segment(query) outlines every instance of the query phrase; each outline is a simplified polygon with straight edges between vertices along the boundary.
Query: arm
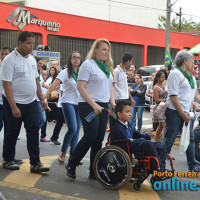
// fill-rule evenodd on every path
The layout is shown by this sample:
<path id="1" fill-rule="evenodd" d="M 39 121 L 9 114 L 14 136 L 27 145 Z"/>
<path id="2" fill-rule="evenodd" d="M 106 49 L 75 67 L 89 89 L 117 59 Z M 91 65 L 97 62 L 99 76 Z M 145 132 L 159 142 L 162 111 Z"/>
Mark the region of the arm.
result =
<path id="1" fill-rule="evenodd" d="M 14 99 L 13 92 L 11 86 L 12 82 L 4 81 L 2 81 L 5 94 L 10 106 L 12 111 L 13 117 L 18 118 L 22 117 L 21 116 L 21 112 L 17 106 Z"/>
<path id="2" fill-rule="evenodd" d="M 146 92 L 147 86 L 143 84 L 140 91 L 140 89 L 137 90 L 137 96 L 142 97 L 140 96 L 144 96 Z"/>
<path id="3" fill-rule="evenodd" d="M 85 100 L 88 104 L 92 106 L 92 107 L 95 111 L 98 114 L 102 112 L 102 107 L 97 104 L 91 97 L 86 88 L 87 82 L 88 81 L 78 81 L 77 84 L 77 88 L 80 94 Z"/>
<path id="4" fill-rule="evenodd" d="M 55 79 L 54 81 L 50 86 L 48 90 L 45 95 L 45 99 L 46 97 L 48 100 L 50 93 L 51 95 L 51 92 L 62 82 L 58 79 Z"/>
<path id="5" fill-rule="evenodd" d="M 198 89 L 196 89 L 195 95 L 195 99 L 199 104 L 200 102 L 200 95 L 198 91 Z"/>
<path id="6" fill-rule="evenodd" d="M 113 110 L 114 110 L 116 105 L 115 102 L 114 88 L 114 82 L 112 85 L 111 91 L 110 102 Z"/>

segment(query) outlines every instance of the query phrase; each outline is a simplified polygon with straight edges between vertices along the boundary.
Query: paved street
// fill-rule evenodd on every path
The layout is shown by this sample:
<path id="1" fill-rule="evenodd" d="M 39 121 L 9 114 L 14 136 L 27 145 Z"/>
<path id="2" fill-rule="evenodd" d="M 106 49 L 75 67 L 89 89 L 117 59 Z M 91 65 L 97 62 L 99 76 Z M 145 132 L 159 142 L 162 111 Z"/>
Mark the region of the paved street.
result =
<path id="1" fill-rule="evenodd" d="M 74 199 L 105 200 L 121 200 L 151 199 L 153 200 L 160 199 L 164 200 L 169 199 L 182 199 L 198 199 L 199 192 L 183 191 L 163 191 L 155 192 L 148 181 L 145 181 L 141 193 L 135 193 L 132 189 L 132 184 L 130 183 L 117 191 L 108 190 L 104 188 L 95 180 L 88 180 L 89 154 L 83 159 L 83 165 L 77 168 L 77 178 L 75 181 L 69 179 L 66 175 L 66 171 L 63 165 L 58 163 L 57 159 L 61 146 L 57 146 L 52 143 L 40 143 L 41 157 L 42 162 L 46 165 L 51 166 L 51 170 L 47 173 L 43 175 L 33 174 L 29 173 L 30 168 L 26 146 L 26 135 L 23 128 L 20 135 L 21 139 L 17 143 L 16 155 L 18 159 L 23 159 L 24 163 L 21 167 L 19 171 L 10 171 L 0 167 L 0 190 L 6 199 L 17 200 L 37 200 Z M 185 155 L 179 155 L 179 146 L 173 146 L 172 154 L 176 159 L 174 165 L 176 170 L 180 171 L 187 172 L 187 164 Z M 144 114 L 144 126 L 143 124 L 144 131 L 149 133 L 151 129 L 151 119 L 149 111 L 145 111 Z M 53 122 L 49 123 L 47 131 L 48 137 L 50 137 L 55 124 Z M 61 142 L 66 130 L 66 126 L 63 126 L 59 139 Z M 1 131 L 0 140 L 0 148 L 2 153 L 3 133 Z M 195 180 L 200 185 L 200 180 L 192 179 L 185 179 L 188 180 Z M 82 128 L 81 130 L 81 136 L 82 134 Z M 2 163 L 2 157 L 0 160 Z"/>

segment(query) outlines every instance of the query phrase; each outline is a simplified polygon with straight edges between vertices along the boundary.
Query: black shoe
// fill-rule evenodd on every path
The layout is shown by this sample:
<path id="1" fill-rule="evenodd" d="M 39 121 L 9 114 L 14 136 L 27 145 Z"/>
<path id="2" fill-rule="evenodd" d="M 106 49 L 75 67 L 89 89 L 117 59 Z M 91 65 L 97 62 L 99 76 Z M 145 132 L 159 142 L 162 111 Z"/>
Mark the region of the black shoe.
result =
<path id="1" fill-rule="evenodd" d="M 16 164 L 23 164 L 23 160 L 19 159 L 15 159 L 14 162 Z"/>
<path id="2" fill-rule="evenodd" d="M 42 163 L 40 163 L 36 165 L 31 165 L 30 170 L 30 172 L 35 173 L 37 173 L 46 172 L 50 170 L 50 168 L 46 167 L 44 167 Z"/>
<path id="3" fill-rule="evenodd" d="M 54 143 L 56 145 L 60 145 L 61 143 L 57 140 L 50 139 L 50 141 Z"/>
<path id="4" fill-rule="evenodd" d="M 69 178 L 76 179 L 76 168 L 70 167 L 69 164 L 69 162 L 65 167 L 67 171 L 67 175 Z"/>
<path id="5" fill-rule="evenodd" d="M 17 164 L 16 165 L 14 161 L 4 161 L 2 167 L 3 165 L 3 168 L 11 170 L 19 170 L 20 168 Z"/>
<path id="6" fill-rule="evenodd" d="M 95 173 L 91 173 L 90 171 L 88 178 L 89 179 L 91 179 L 95 180 L 96 178 L 94 174 Z"/>

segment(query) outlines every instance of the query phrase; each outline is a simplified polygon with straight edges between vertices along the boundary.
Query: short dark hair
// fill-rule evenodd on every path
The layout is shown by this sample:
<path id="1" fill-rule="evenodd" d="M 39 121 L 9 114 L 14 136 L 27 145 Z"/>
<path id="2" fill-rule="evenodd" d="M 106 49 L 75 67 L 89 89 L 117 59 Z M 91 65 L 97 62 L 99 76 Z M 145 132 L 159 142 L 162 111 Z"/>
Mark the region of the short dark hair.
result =
<path id="1" fill-rule="evenodd" d="M 47 70 L 47 67 L 45 63 L 43 63 L 42 69 L 45 70 Z"/>
<path id="2" fill-rule="evenodd" d="M 123 54 L 125 55 L 122 56 L 122 63 L 124 63 L 131 60 L 133 57 L 133 55 L 131 53 L 127 52 Z"/>
<path id="3" fill-rule="evenodd" d="M 24 42 L 26 41 L 27 37 L 33 37 L 34 39 L 34 34 L 31 32 L 27 31 L 23 31 L 19 36 L 18 41 L 19 44 L 19 41 Z"/>
<path id="4" fill-rule="evenodd" d="M 43 59 L 40 57 L 36 56 L 33 58 L 35 58 L 37 62 Z"/>
<path id="5" fill-rule="evenodd" d="M 117 112 L 118 114 L 118 112 L 122 113 L 125 106 L 131 106 L 131 102 L 127 100 L 118 100 L 115 107 L 115 113 L 118 118 Z"/>
<path id="6" fill-rule="evenodd" d="M 11 54 L 12 50 L 10 47 L 9 47 L 4 47 L 0 49 L 3 50 L 8 50 Z"/>

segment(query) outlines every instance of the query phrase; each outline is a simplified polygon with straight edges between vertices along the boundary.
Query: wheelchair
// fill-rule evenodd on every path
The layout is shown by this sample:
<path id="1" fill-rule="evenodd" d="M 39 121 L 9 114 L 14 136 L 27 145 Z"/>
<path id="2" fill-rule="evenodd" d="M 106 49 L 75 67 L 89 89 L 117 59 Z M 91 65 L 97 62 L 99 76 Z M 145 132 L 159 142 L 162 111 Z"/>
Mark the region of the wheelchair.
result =
<path id="1" fill-rule="evenodd" d="M 156 157 L 152 156 L 144 156 L 143 153 L 131 154 L 128 142 L 128 140 L 118 140 L 120 141 L 107 142 L 105 147 L 100 150 L 95 157 L 94 162 L 94 171 L 97 181 L 106 188 L 109 189 L 116 190 L 122 187 L 125 183 L 129 182 L 133 183 L 133 190 L 136 192 L 140 192 L 142 188 L 142 184 L 144 181 L 151 174 L 149 173 L 150 167 L 150 160 L 153 159 L 155 160 L 157 164 L 158 170 L 160 170 L 160 166 L 159 161 Z M 157 181 L 161 181 L 165 180 L 170 177 L 162 177 L 152 176 L 150 180 L 152 185 Z M 125 151 L 116 144 L 122 142 L 126 142 L 128 152 Z M 174 172 L 172 157 L 167 153 L 168 159 L 169 157 L 172 172 Z"/>

